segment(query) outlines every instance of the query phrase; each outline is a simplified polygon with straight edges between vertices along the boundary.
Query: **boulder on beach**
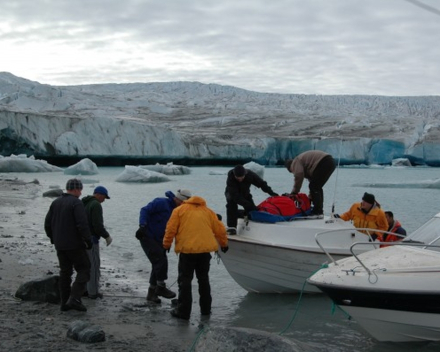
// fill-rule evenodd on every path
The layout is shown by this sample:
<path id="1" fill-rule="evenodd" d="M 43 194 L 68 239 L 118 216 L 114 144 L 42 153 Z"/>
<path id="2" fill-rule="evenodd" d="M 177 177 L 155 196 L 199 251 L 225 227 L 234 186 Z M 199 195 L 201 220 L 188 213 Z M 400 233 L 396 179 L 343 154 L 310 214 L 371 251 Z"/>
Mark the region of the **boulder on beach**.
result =
<path id="1" fill-rule="evenodd" d="M 20 285 L 14 296 L 26 301 L 32 301 L 47 302 L 56 304 L 60 303 L 59 282 L 59 275 L 52 275 L 41 278 L 33 280 Z"/>

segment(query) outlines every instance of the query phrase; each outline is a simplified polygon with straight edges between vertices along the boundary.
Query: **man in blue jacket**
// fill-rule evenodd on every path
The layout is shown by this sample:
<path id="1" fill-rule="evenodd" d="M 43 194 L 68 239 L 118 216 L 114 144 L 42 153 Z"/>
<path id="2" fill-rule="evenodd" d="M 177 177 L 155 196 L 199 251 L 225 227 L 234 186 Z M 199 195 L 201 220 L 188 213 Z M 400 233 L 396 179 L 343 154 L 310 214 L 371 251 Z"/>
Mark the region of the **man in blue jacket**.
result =
<path id="1" fill-rule="evenodd" d="M 141 209 L 139 220 L 139 228 L 136 233 L 136 237 L 139 241 L 152 266 L 149 282 L 150 285 L 146 299 L 151 302 L 160 303 L 160 296 L 170 299 L 176 297 L 176 293 L 168 289 L 165 284 L 168 277 L 168 263 L 167 256 L 162 244 L 167 223 L 173 210 L 178 206 L 191 197 L 191 192 L 185 189 L 177 190 L 176 195 L 170 191 L 165 192 L 166 198 L 162 197 L 156 198 Z"/>

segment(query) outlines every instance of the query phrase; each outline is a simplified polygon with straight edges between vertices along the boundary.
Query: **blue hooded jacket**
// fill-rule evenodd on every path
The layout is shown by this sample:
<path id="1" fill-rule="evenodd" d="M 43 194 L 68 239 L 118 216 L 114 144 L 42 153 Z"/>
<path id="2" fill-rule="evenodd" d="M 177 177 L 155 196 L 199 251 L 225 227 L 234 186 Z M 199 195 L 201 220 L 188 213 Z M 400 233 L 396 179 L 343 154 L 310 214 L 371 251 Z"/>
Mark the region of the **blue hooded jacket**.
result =
<path id="1" fill-rule="evenodd" d="M 160 197 L 156 198 L 145 206 L 141 208 L 140 212 L 139 223 L 140 226 L 145 226 L 147 231 L 146 232 L 148 237 L 162 243 L 167 223 L 170 217 L 172 212 L 176 206 L 174 199 L 175 197 L 174 193 L 168 190 L 164 195 L 168 198 Z"/>

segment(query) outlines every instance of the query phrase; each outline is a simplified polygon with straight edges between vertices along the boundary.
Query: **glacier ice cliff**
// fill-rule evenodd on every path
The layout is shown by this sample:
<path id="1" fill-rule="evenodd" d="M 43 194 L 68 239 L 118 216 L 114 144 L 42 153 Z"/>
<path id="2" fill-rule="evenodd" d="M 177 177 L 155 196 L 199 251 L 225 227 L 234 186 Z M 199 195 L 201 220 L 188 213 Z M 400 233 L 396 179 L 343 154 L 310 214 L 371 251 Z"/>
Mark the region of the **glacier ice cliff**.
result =
<path id="1" fill-rule="evenodd" d="M 440 166 L 440 96 L 413 97 L 357 96 L 335 96 L 259 93 L 228 86 L 187 82 L 114 84 L 70 86 L 50 86 L 20 78 L 3 71 L 0 75 L 0 155 L 25 154 L 45 159 L 66 157 L 89 158 L 94 160 L 107 158 L 149 162 L 158 161 L 175 161 L 193 163 L 227 163 L 255 161 L 264 165 L 277 165 L 305 150 L 319 149 L 330 153 L 343 164 L 390 164 L 395 158 L 408 158 L 413 165 Z"/>

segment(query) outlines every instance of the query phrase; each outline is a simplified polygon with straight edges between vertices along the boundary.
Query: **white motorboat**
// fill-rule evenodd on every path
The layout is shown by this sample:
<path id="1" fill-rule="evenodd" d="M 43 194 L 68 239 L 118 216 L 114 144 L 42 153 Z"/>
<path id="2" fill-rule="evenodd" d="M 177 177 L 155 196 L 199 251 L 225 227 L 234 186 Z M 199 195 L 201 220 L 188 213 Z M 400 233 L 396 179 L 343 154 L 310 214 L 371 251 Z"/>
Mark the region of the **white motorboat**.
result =
<path id="1" fill-rule="evenodd" d="M 413 341 L 440 341 L 440 213 L 419 228 L 406 239 L 391 246 L 358 254 L 329 264 L 326 268 L 321 269 L 307 280 L 311 284 L 319 288 L 325 293 L 338 305 L 358 322 L 358 324 L 377 340 L 398 342 Z M 366 244 L 354 244 L 353 249 Z"/>
<path id="2" fill-rule="evenodd" d="M 218 252 L 228 272 L 237 283 L 249 292 L 266 293 L 297 293 L 302 291 L 308 293 L 316 293 L 321 292 L 315 287 L 306 283 L 306 279 L 321 267 L 329 259 L 324 251 L 320 248 L 320 244 L 327 248 L 328 252 L 335 260 L 351 255 L 350 246 L 356 242 L 369 241 L 369 236 L 357 231 L 351 223 L 328 217 L 321 219 L 305 218 L 288 221 L 272 223 L 264 223 L 239 219 L 236 235 L 229 236 L 229 251 L 225 254 Z M 314 239 L 317 233 L 323 233 L 318 242 Z"/>

